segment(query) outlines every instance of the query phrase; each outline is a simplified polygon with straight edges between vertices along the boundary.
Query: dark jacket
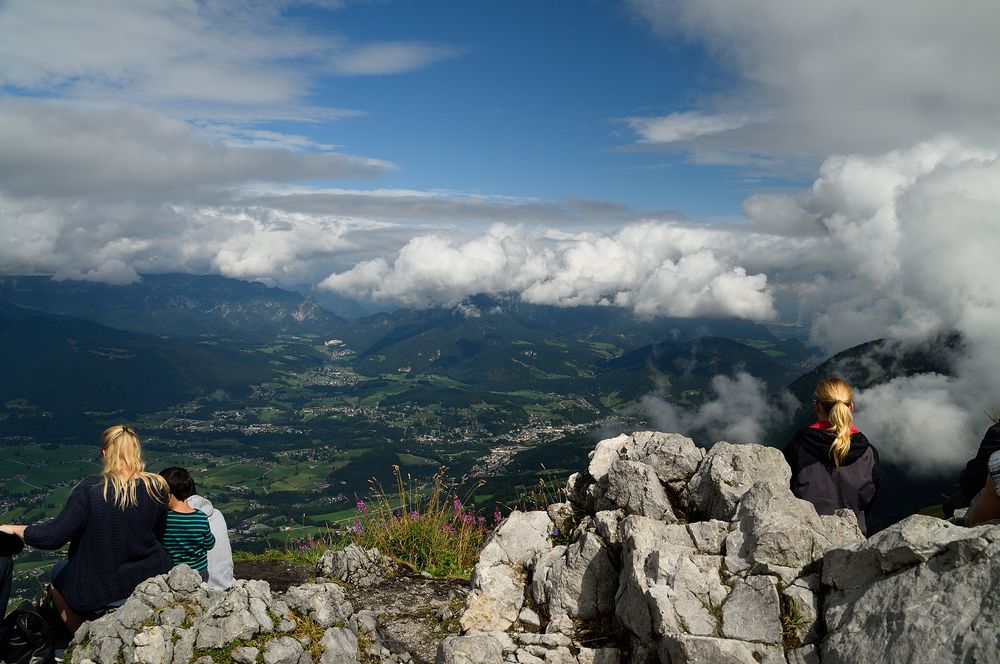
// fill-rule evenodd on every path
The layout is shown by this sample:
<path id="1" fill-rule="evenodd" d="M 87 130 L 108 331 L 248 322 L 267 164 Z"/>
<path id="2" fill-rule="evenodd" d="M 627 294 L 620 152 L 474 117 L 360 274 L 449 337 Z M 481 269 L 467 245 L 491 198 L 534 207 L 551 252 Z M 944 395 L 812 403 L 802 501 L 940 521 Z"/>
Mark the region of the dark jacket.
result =
<path id="1" fill-rule="evenodd" d="M 986 432 L 981 442 L 976 456 L 967 463 L 965 470 L 961 473 L 959 483 L 960 489 L 965 506 L 969 505 L 971 501 L 985 485 L 987 473 L 987 463 L 990 456 L 993 452 L 1000 450 L 1000 422 L 991 426 Z"/>
<path id="2" fill-rule="evenodd" d="M 879 457 L 876 450 L 862 433 L 853 430 L 851 437 L 851 446 L 845 459 L 838 468 L 830 455 L 830 446 L 835 439 L 834 434 L 817 423 L 796 432 L 784 449 L 784 455 L 792 471 L 790 486 L 794 495 L 813 504 L 818 514 L 833 514 L 837 509 L 848 508 L 855 512 L 861 532 L 867 535 L 868 516 L 879 488 Z"/>
<path id="3" fill-rule="evenodd" d="M 107 500 L 104 496 L 102 477 L 87 477 L 75 487 L 61 513 L 54 519 L 27 528 L 23 536 L 26 543 L 39 549 L 56 550 L 69 541 L 68 566 L 52 581 L 71 608 L 82 614 L 100 609 L 113 602 L 128 598 L 137 585 L 148 578 L 170 571 L 170 558 L 154 535 L 154 530 L 166 514 L 165 498 L 158 502 L 147 494 L 143 482 L 138 482 L 136 488 L 137 504 L 122 510 L 114 505 L 113 491 L 109 485 Z"/>

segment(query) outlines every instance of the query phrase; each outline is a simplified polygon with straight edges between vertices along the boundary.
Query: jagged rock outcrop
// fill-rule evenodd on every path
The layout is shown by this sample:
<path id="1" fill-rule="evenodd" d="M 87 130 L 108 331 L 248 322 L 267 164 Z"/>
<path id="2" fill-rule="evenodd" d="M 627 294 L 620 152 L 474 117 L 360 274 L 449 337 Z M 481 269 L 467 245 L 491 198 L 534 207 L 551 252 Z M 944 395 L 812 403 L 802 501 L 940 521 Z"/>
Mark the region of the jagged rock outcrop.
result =
<path id="1" fill-rule="evenodd" d="M 141 584 L 123 606 L 97 620 L 85 623 L 78 631 L 70 647 L 70 661 L 75 663 L 116 664 L 123 661 L 129 664 L 188 664 L 195 661 L 219 661 L 225 651 L 230 661 L 275 664 L 354 664 L 360 662 L 359 636 L 371 646 L 379 644 L 379 623 L 370 616 L 357 616 L 342 587 L 331 583 L 304 584 L 290 589 L 283 596 L 274 597 L 265 581 L 238 580 L 229 591 L 218 591 L 201 582 L 201 577 L 187 566 L 177 566 L 167 574 L 152 578 Z M 410 658 L 390 656 L 376 657 L 367 661 L 408 662 Z"/>
<path id="2" fill-rule="evenodd" d="M 678 434 L 643 432 L 602 441 L 594 448 L 587 470 L 570 476 L 567 489 L 572 515 L 559 503 L 542 512 L 518 513 L 498 530 L 473 574 L 473 590 L 462 619 L 464 635 L 447 639 L 438 652 L 438 664 L 467 662 L 588 664 L 592 662 L 651 663 L 736 662 L 756 663 L 1000 661 L 1000 637 L 993 628 L 1000 617 L 1000 564 L 1000 526 L 961 528 L 933 518 L 914 516 L 865 541 L 850 510 L 822 516 L 789 491 L 790 471 L 778 449 L 752 444 L 717 443 L 706 453 Z M 576 523 L 569 543 L 540 542 L 552 519 L 549 514 L 560 514 L 559 532 Z M 524 535 L 530 543 L 508 558 L 498 554 Z"/>
<path id="3" fill-rule="evenodd" d="M 418 592 L 415 586 L 431 580 L 404 576 L 376 551 L 352 547 L 322 556 L 315 582 L 290 587 L 284 594 L 272 594 L 266 582 L 240 580 L 229 592 L 214 591 L 186 566 L 144 582 L 122 608 L 81 628 L 73 644 L 71 662 L 146 664 L 222 661 L 285 664 L 413 663 L 430 661 L 436 647 L 437 664 L 683 664 L 699 662 L 796 663 L 1000 661 L 1000 564 L 1000 524 L 966 528 L 926 516 L 913 516 L 865 540 L 850 510 L 822 516 L 788 490 L 789 471 L 779 451 L 759 445 L 718 443 L 706 453 L 680 435 L 642 432 L 598 442 L 587 469 L 570 477 L 566 501 L 533 512 L 513 512 L 484 547 L 467 588 Z M 419 613 L 418 601 L 446 628 L 424 642 L 419 653 L 401 647 L 400 630 L 387 630 L 381 621 L 392 604 Z M 351 599 L 359 589 L 371 594 L 375 610 L 357 610 Z M 414 629 L 429 632 L 425 621 Z"/>

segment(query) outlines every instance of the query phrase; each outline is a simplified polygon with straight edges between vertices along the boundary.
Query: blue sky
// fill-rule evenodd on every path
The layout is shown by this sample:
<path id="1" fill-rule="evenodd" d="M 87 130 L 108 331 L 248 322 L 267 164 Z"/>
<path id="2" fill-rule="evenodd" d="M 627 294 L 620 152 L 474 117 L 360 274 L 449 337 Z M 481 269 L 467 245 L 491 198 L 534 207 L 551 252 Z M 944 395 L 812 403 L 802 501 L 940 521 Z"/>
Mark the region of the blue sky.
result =
<path id="1" fill-rule="evenodd" d="M 625 203 L 644 209 L 676 208 L 692 215 L 735 216 L 746 189 L 739 173 L 693 165 L 677 154 L 629 150 L 634 138 L 622 119 L 637 114 L 660 114 L 687 107 L 690 100 L 725 85 L 726 74 L 701 52 L 697 44 L 660 40 L 636 15 L 618 2 L 559 2 L 407 2 L 357 4 L 332 13 L 312 10 L 302 18 L 311 22 L 332 19 L 346 34 L 392 41 L 422 41 L 454 49 L 454 54 L 419 71 L 378 77 L 342 77 L 325 81 L 319 95 L 325 104 L 363 110 L 365 115 L 317 132 L 325 140 L 344 145 L 348 151 L 385 158 L 400 166 L 385 184 L 422 189 L 450 189 L 502 195 L 560 199 L 582 196 Z"/>

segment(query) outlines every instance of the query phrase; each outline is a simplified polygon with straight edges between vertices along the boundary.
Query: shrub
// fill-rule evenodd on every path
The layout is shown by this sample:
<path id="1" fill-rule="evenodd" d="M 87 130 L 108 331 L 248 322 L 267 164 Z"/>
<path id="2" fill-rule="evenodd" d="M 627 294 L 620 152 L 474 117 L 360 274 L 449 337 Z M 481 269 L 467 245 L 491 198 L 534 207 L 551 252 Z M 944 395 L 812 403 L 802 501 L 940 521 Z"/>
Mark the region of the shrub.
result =
<path id="1" fill-rule="evenodd" d="M 495 526 L 502 520 L 499 511 L 495 512 L 492 523 L 469 507 L 471 496 L 483 483 L 476 485 L 460 498 L 456 484 L 446 484 L 444 467 L 435 474 L 430 485 L 418 485 L 410 478 L 404 481 L 399 466 L 392 466 L 397 485 L 395 494 L 388 494 L 376 480 L 372 481 L 372 506 L 359 498 L 356 503 L 357 515 L 347 534 L 348 539 L 366 548 L 373 548 L 418 570 L 426 571 L 435 576 L 467 576 L 476 563 L 481 549 Z"/>

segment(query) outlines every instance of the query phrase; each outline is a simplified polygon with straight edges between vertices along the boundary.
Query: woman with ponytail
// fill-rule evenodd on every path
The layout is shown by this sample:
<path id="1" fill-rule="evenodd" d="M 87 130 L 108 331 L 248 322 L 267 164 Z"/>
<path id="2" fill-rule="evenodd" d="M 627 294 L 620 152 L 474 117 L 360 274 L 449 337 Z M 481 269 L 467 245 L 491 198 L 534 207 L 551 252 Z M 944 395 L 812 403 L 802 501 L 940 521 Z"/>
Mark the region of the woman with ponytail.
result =
<path id="1" fill-rule="evenodd" d="M 85 478 L 74 488 L 64 508 L 55 519 L 33 525 L 0 525 L 0 532 L 17 535 L 34 548 L 56 550 L 69 543 L 68 560 L 58 563 L 53 569 L 50 595 L 71 634 L 86 620 L 93 619 L 122 604 L 142 581 L 171 570 L 170 558 L 155 536 L 155 529 L 166 516 L 167 485 L 161 476 L 145 471 L 140 442 L 134 430 L 126 425 L 117 425 L 106 429 L 102 436 L 101 453 L 104 471 L 99 475 Z"/>
<path id="2" fill-rule="evenodd" d="M 879 455 L 864 435 L 853 426 L 853 394 L 851 389 L 842 379 L 828 378 L 818 383 L 812 405 L 817 418 L 816 422 L 796 432 L 784 449 L 784 455 L 792 471 L 791 488 L 794 496 L 812 502 L 818 514 L 833 514 L 837 509 L 850 508 L 856 514 L 859 527 L 864 535 L 868 534 L 868 516 L 879 486 Z"/>

